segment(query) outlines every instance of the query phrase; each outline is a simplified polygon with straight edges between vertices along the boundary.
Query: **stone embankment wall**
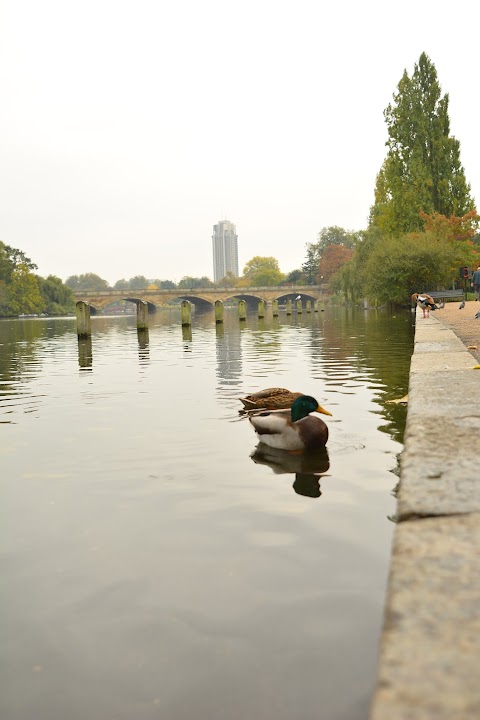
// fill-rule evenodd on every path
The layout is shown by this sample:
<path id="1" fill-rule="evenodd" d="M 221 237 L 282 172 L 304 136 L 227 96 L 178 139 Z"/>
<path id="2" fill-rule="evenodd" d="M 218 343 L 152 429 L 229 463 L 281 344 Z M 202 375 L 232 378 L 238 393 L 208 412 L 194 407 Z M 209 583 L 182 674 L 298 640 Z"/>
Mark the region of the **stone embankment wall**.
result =
<path id="1" fill-rule="evenodd" d="M 433 316 L 425 320 L 417 309 L 415 343 L 411 366 L 407 423 L 401 465 L 401 477 L 384 626 L 380 648 L 378 679 L 371 710 L 370 720 L 480 720 L 480 370 L 474 368 L 478 361 L 451 329 Z"/>

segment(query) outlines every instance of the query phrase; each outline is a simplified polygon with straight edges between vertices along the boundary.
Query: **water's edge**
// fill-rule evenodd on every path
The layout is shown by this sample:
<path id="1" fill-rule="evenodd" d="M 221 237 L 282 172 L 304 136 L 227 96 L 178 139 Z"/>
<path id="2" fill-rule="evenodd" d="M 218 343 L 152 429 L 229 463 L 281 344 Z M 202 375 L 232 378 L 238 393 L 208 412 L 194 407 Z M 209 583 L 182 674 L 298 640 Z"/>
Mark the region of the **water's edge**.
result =
<path id="1" fill-rule="evenodd" d="M 400 478 L 397 523 L 394 535 L 384 626 L 381 639 L 377 683 L 371 710 L 371 720 L 422 718 L 474 720 L 480 706 L 480 688 L 478 681 L 480 650 L 477 640 L 480 629 L 478 610 L 480 603 L 480 497 L 478 493 L 478 453 L 475 449 L 480 429 L 480 373 L 473 371 L 476 361 L 456 335 L 436 319 L 420 320 L 421 314 L 417 310 L 417 323 L 409 386 L 409 403 Z"/>

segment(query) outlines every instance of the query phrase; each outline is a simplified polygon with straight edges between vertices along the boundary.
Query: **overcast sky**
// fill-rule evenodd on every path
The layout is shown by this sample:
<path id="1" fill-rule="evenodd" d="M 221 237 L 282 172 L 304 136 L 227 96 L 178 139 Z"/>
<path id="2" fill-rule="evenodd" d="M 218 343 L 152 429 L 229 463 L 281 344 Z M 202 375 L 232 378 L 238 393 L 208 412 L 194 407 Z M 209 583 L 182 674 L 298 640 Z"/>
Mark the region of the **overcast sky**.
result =
<path id="1" fill-rule="evenodd" d="M 253 255 L 276 256 L 284 273 L 301 266 L 307 242 L 315 242 L 319 229 L 333 224 L 352 230 L 365 229 L 377 173 L 385 156 L 387 131 L 383 115 L 405 68 L 410 75 L 423 50 L 436 66 L 442 91 L 450 94 L 451 133 L 461 141 L 461 159 L 478 205 L 480 197 L 480 89 L 477 3 L 407 0 L 402 3 L 369 0 L 340 2 L 263 0 L 85 0 L 2 0 L 0 15 L 0 146 L 0 240 L 25 252 L 38 265 L 38 274 L 62 277 L 93 271 L 111 282 L 137 275 L 178 281 L 185 275 L 213 277 L 211 240 L 213 224 L 227 218 L 237 226 L 240 270 Z"/>

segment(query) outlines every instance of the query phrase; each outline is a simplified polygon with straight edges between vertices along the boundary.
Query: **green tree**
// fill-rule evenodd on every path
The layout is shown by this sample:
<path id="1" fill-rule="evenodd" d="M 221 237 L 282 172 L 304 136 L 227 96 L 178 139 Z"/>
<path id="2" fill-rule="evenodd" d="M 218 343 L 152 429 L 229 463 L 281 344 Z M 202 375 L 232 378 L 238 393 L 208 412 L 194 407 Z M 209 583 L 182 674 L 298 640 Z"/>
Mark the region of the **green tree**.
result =
<path id="1" fill-rule="evenodd" d="M 123 278 L 116 281 L 113 287 L 114 290 L 125 290 L 129 289 L 129 282 L 124 278 Z"/>
<path id="2" fill-rule="evenodd" d="M 7 250 L 7 246 L 2 242 L 0 240 L 0 281 L 6 282 L 10 280 L 11 275 L 13 271 L 13 264 L 11 260 L 10 256 Z"/>
<path id="3" fill-rule="evenodd" d="M 302 285 L 307 284 L 307 280 L 304 273 L 302 269 L 299 268 L 291 271 L 286 275 L 285 279 L 282 284 L 287 285 Z"/>
<path id="4" fill-rule="evenodd" d="M 318 270 L 319 258 L 320 260 L 319 250 L 316 244 L 312 243 L 307 243 L 307 249 L 306 258 L 301 267 L 302 271 L 307 283 L 312 285 L 316 283 L 316 277 Z"/>
<path id="5" fill-rule="evenodd" d="M 305 278 L 306 284 L 316 284 L 318 269 L 321 253 L 318 243 L 306 243 L 306 257 L 304 262 L 301 267 L 302 273 Z"/>
<path id="6" fill-rule="evenodd" d="M 350 261 L 346 262 L 335 275 L 331 278 L 330 283 L 332 289 L 338 292 L 343 292 L 346 298 L 350 301 L 354 302 L 366 296 L 366 286 L 368 278 L 366 267 L 369 258 L 377 244 L 381 244 L 384 239 L 382 234 L 378 227 L 370 226 L 367 230 L 361 233 L 361 241 L 356 244 L 353 257 Z"/>
<path id="7" fill-rule="evenodd" d="M 438 213 L 421 215 L 426 228 L 421 232 L 411 233 L 398 237 L 384 235 L 377 227 L 371 227 L 365 232 L 363 242 L 357 245 L 352 260 L 344 264 L 329 282 L 334 291 L 343 293 L 347 301 L 354 302 L 366 297 L 371 301 L 405 303 L 414 290 L 420 292 L 450 287 L 461 266 L 473 266 L 480 258 L 479 250 L 473 241 L 480 218 L 476 212 L 472 211 L 461 217 L 452 216 L 448 218 Z"/>
<path id="8" fill-rule="evenodd" d="M 64 283 L 74 290 L 92 290 L 101 291 L 110 289 L 108 282 L 97 275 L 93 273 L 88 273 L 84 274 L 70 276 Z"/>
<path id="9" fill-rule="evenodd" d="M 149 284 L 149 280 L 144 276 L 139 275 L 134 277 L 130 278 L 128 285 L 129 289 L 134 290 L 142 290 L 147 288 Z"/>
<path id="10" fill-rule="evenodd" d="M 243 278 L 247 281 L 249 286 L 273 286 L 278 285 L 285 280 L 285 276 L 279 269 L 278 261 L 273 257 L 268 257 L 256 256 L 246 263 L 243 272 Z"/>
<path id="11" fill-rule="evenodd" d="M 401 303 L 407 302 L 413 292 L 423 292 L 434 289 L 439 285 L 449 286 L 452 280 L 453 269 L 458 261 L 456 257 L 456 249 L 453 243 L 447 240 L 438 240 L 423 232 L 420 237 L 416 234 L 385 239 L 383 243 L 376 243 L 368 258 L 366 269 L 365 294 L 369 299 L 382 303 L 388 302 Z"/>
<path id="12" fill-rule="evenodd" d="M 61 278 L 51 275 L 45 279 L 37 275 L 38 286 L 43 299 L 43 311 L 51 315 L 60 315 L 75 311 L 75 299 L 72 289 L 62 282 Z"/>
<path id="13" fill-rule="evenodd" d="M 341 245 L 350 248 L 354 248 L 359 240 L 362 233 L 345 230 L 344 228 L 337 226 L 329 226 L 324 228 L 318 233 L 316 247 L 320 255 L 323 253 L 326 248 L 332 245 Z"/>
<path id="14" fill-rule="evenodd" d="M 193 277 L 189 276 L 184 276 L 178 284 L 178 289 L 191 289 L 213 287 L 213 283 L 208 277 L 204 276 L 200 278 Z"/>
<path id="15" fill-rule="evenodd" d="M 217 285 L 221 287 L 233 287 L 237 286 L 238 282 L 238 278 L 233 272 L 229 271 L 222 279 L 218 281 Z"/>
<path id="16" fill-rule="evenodd" d="M 0 279 L 0 316 L 8 315 L 7 308 L 7 285 L 5 281 Z"/>
<path id="17" fill-rule="evenodd" d="M 42 312 L 44 306 L 44 302 L 39 287 L 37 277 L 30 270 L 26 264 L 20 264 L 15 267 L 9 283 L 5 283 L 3 295 L 3 304 L 0 308 L 0 314 L 5 315 L 34 314 Z"/>
<path id="18" fill-rule="evenodd" d="M 421 211 L 428 213 L 438 212 L 448 217 L 453 214 L 462 215 L 473 209 L 474 205 L 460 160 L 460 142 L 451 135 L 448 109 L 449 99 L 447 93 L 442 97 L 435 67 L 426 54 L 422 53 L 411 77 L 405 71 L 398 85 L 398 90 L 393 96 L 393 103 L 389 104 L 384 113 L 388 129 L 387 156 L 377 177 L 375 191 L 375 201 L 370 214 L 370 223 L 377 226 L 384 232 L 397 236 L 409 232 L 422 230 L 423 222 L 419 215 Z"/>
<path id="19" fill-rule="evenodd" d="M 7 245 L 0 241 L 0 279 L 9 283 L 16 268 L 21 265 L 28 270 L 33 270 L 38 268 L 22 251 Z"/>
<path id="20" fill-rule="evenodd" d="M 355 274 L 355 263 L 353 260 L 342 265 L 336 274 L 330 279 L 330 287 L 334 292 L 343 294 L 347 302 L 355 302 L 359 296 L 359 292 L 358 281 Z"/>
<path id="21" fill-rule="evenodd" d="M 176 283 L 170 280 L 165 280 L 155 279 L 152 281 L 159 289 L 168 290 L 175 289 L 176 287 Z"/>

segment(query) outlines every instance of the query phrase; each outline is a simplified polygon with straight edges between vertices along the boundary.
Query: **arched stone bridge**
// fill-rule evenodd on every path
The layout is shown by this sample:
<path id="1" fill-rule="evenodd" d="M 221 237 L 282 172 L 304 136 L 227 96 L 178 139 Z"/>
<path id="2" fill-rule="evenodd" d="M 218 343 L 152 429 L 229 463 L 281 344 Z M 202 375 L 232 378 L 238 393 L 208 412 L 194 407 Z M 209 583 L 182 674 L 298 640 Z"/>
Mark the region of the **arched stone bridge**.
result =
<path id="1" fill-rule="evenodd" d="M 135 303 L 146 302 L 150 312 L 154 312 L 156 308 L 177 299 L 186 300 L 199 307 L 211 307 L 218 300 L 224 302 L 231 299 L 244 300 L 248 303 L 262 301 L 268 304 L 275 300 L 292 300 L 301 294 L 303 300 L 317 300 L 324 299 L 328 292 L 328 285 L 318 285 L 285 287 L 213 288 L 207 288 L 164 290 L 134 290 L 80 291 L 74 292 L 76 302 L 82 301 L 96 310 L 101 310 L 108 305 L 119 300 Z"/>

